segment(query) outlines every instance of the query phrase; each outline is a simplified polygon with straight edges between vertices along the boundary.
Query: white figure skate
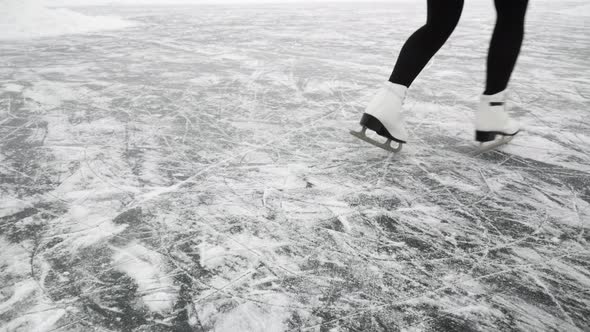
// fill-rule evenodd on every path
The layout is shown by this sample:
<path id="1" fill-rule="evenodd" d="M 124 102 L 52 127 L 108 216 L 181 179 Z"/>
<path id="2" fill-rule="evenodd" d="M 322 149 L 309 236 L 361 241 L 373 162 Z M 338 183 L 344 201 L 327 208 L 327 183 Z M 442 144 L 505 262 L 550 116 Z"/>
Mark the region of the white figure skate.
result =
<path id="1" fill-rule="evenodd" d="M 505 102 L 506 98 L 506 90 L 493 95 L 481 95 L 479 106 L 475 118 L 475 140 L 480 142 L 480 149 L 477 153 L 482 153 L 498 147 L 511 141 L 514 136 L 520 132 L 519 123 L 510 118 L 506 110 Z M 497 136 L 502 136 L 497 140 Z M 488 144 L 483 144 L 487 142 L 492 142 Z"/>
<path id="2" fill-rule="evenodd" d="M 388 82 L 384 87 L 379 90 L 367 107 L 360 121 L 362 127 L 361 131 L 350 130 L 351 134 L 356 137 L 373 145 L 388 151 L 396 153 L 401 151 L 403 144 L 406 143 L 408 135 L 404 127 L 404 122 L 402 114 L 402 106 L 407 90 L 406 86 L 401 85 Z M 366 136 L 366 129 L 374 131 L 379 135 L 387 139 L 386 143 L 381 143 Z M 396 147 L 391 146 L 392 141 L 397 143 Z"/>

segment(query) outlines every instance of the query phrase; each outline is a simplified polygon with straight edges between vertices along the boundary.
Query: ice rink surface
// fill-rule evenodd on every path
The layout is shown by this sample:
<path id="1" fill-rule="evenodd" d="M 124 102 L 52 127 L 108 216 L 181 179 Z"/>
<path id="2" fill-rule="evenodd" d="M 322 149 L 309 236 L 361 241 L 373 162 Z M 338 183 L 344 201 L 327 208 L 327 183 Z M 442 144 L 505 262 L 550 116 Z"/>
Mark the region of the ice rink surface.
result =
<path id="1" fill-rule="evenodd" d="M 390 155 L 350 136 L 371 96 L 388 77 L 403 41 L 425 21 L 425 4 L 409 1 L 395 4 L 108 7 L 75 8 L 80 15 L 115 15 L 135 23 L 126 29 L 0 41 L 0 331 L 572 331 L 590 331 L 590 38 L 586 27 L 590 8 L 581 1 L 531 1 L 524 47 L 509 88 L 512 113 L 522 121 L 524 132 L 500 150 L 475 156 L 471 119 L 485 80 L 485 56 L 495 17 L 491 2 L 467 2 L 462 21 L 452 37 L 411 88 L 405 107 L 411 139 L 400 155 Z"/>

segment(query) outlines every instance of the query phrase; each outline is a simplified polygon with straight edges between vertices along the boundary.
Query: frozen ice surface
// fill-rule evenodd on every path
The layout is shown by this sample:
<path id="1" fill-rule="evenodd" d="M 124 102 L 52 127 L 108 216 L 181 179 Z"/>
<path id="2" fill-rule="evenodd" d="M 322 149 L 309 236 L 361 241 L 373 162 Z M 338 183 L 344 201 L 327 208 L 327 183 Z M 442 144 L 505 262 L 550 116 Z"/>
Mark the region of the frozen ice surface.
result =
<path id="1" fill-rule="evenodd" d="M 584 2 L 531 2 L 525 45 L 510 87 L 512 112 L 522 120 L 525 131 L 500 150 L 472 157 L 474 145 L 471 118 L 484 82 L 485 56 L 494 18 L 492 4 L 468 1 L 462 22 L 450 40 L 411 88 L 406 106 L 411 138 L 401 155 L 391 155 L 353 138 L 347 131 L 356 127 L 363 108 L 378 86 L 386 80 L 403 41 L 424 19 L 424 4 L 414 3 L 363 5 L 222 6 L 75 8 L 83 15 L 113 15 L 141 23 L 129 29 L 0 42 L 0 331 L 588 331 L 590 327 L 590 192 L 589 41 L 584 15 L 560 11 Z"/>

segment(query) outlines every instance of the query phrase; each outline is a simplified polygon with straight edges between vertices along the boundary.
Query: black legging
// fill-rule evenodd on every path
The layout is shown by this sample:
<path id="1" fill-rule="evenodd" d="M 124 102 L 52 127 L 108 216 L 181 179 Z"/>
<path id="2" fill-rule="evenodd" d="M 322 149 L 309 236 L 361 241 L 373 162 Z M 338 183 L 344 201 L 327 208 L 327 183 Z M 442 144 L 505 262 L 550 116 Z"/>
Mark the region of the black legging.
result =
<path id="1" fill-rule="evenodd" d="M 420 72 L 436 52 L 442 47 L 457 25 L 463 8 L 464 0 L 427 0 L 427 23 L 415 32 L 407 41 L 401 51 L 390 79 L 391 82 L 401 84 L 409 87 Z M 484 94 L 491 95 L 502 91 L 506 88 L 521 48 L 524 32 L 524 21 L 528 0 L 495 0 L 497 19 L 488 54 L 487 63 L 487 70 L 486 87 Z"/>

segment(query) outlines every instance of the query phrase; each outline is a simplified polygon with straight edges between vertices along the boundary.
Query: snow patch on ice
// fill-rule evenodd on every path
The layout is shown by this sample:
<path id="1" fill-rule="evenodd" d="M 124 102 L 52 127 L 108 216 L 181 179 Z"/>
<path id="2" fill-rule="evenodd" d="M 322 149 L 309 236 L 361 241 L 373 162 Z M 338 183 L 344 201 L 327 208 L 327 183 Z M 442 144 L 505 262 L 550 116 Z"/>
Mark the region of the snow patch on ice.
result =
<path id="1" fill-rule="evenodd" d="M 23 315 L 7 323 L 2 326 L 2 331 L 29 331 L 44 332 L 55 331 L 55 325 L 63 316 L 67 314 L 67 310 L 62 308 L 57 308 L 45 303 L 41 303 L 29 309 L 30 314 Z"/>
<path id="2" fill-rule="evenodd" d="M 41 81 L 36 83 L 31 87 L 24 90 L 23 95 L 25 98 L 29 98 L 37 102 L 45 107 L 58 107 L 63 101 L 70 100 L 75 100 L 85 96 L 90 93 L 90 89 L 78 87 L 72 84 L 50 81 Z"/>
<path id="3" fill-rule="evenodd" d="M 515 155 L 545 163 L 562 166 L 568 168 L 586 172 L 588 171 L 588 162 L 590 162 L 586 154 L 568 148 L 556 141 L 551 140 L 546 137 L 535 135 L 528 135 L 525 133 L 518 139 L 505 146 L 506 151 Z M 577 157 L 580 162 L 572 160 L 572 156 Z"/>
<path id="4" fill-rule="evenodd" d="M 123 231 L 126 227 L 126 225 L 117 225 L 111 222 L 115 214 L 114 212 L 106 213 L 102 213 L 102 209 L 96 209 L 88 208 L 82 205 L 74 205 L 66 216 L 68 217 L 71 231 L 81 231 L 79 235 L 73 242 L 74 247 L 81 247 L 90 246 L 104 239 L 119 233 Z M 112 192 L 105 192 L 105 197 L 112 196 Z M 78 192 L 76 193 L 84 195 L 84 192 Z"/>
<path id="5" fill-rule="evenodd" d="M 216 312 L 209 317 L 205 317 L 206 321 L 212 318 L 218 318 L 215 322 L 213 331 L 226 332 L 244 331 L 253 332 L 284 331 L 287 329 L 286 320 L 290 317 L 289 298 L 281 294 L 265 294 L 259 298 L 259 301 L 268 305 L 258 303 L 246 302 L 239 305 L 223 315 L 219 315 L 215 316 Z"/>
<path id="6" fill-rule="evenodd" d="M 177 290 L 174 285 L 174 280 L 167 272 L 163 259 L 160 254 L 150 250 L 139 244 L 135 243 L 123 248 L 113 248 L 116 252 L 113 258 L 114 266 L 120 271 L 125 273 L 134 279 L 138 286 L 138 292 L 142 294 L 142 298 L 145 305 L 153 312 L 165 313 L 173 310 L 174 304 L 177 297 Z"/>
<path id="7" fill-rule="evenodd" d="M 324 202 L 325 206 L 332 212 L 342 226 L 344 232 L 350 233 L 352 229 L 352 222 L 349 218 L 354 215 L 358 214 L 357 212 L 349 207 L 348 204 L 336 200 L 332 200 L 327 202 Z"/>
<path id="8" fill-rule="evenodd" d="M 512 173 L 510 174 L 501 174 L 484 178 L 485 182 L 489 189 L 495 193 L 499 193 L 501 191 L 507 186 L 513 184 L 517 182 L 521 182 L 523 179 L 522 175 L 517 173 Z"/>
<path id="9" fill-rule="evenodd" d="M 233 237 L 224 243 L 212 244 L 205 242 L 200 245 L 200 265 L 208 269 L 214 269 L 226 265 L 231 261 L 237 259 L 247 259 L 253 267 L 263 257 L 262 252 L 270 256 L 264 256 L 265 259 L 277 258 L 271 256 L 271 251 L 277 248 L 290 245 L 286 242 L 277 242 L 270 239 L 264 239 L 244 234 L 240 234 Z"/>
<path id="10" fill-rule="evenodd" d="M 477 193 L 481 192 L 481 188 L 478 186 L 472 185 L 464 182 L 451 175 L 437 175 L 437 181 L 444 185 L 448 187 L 453 187 L 458 189 L 464 192 L 471 193 Z"/>
<path id="11" fill-rule="evenodd" d="M 2 21 L 0 21 L 0 39 L 26 39 L 80 33 L 87 33 L 93 31 L 120 29 L 131 27 L 134 23 L 116 17 L 100 16 L 89 16 L 67 9 L 54 9 L 44 8 L 42 1 L 27 0 L 23 1 L 19 0 L 3 0 L 0 4 L 0 17 L 2 17 Z"/>
<path id="12" fill-rule="evenodd" d="M 123 200 L 138 191 L 135 179 L 131 177 L 122 180 L 114 178 L 113 171 L 125 168 L 120 159 L 119 151 L 115 149 L 106 149 L 93 145 L 93 140 L 100 136 L 103 143 L 109 139 L 109 134 L 121 126 L 113 118 L 106 118 L 93 122 L 95 125 L 84 123 L 77 126 L 70 127 L 66 114 L 58 116 L 47 116 L 43 118 L 48 124 L 48 134 L 45 141 L 45 145 L 62 163 L 56 167 L 63 173 L 65 178 L 56 189 L 46 195 L 48 200 L 53 200 L 57 198 L 69 203 L 69 211 L 57 220 L 70 230 L 73 248 L 83 247 L 91 245 L 120 232 L 125 229 L 125 225 L 115 225 L 112 221 L 122 208 Z"/>
<path id="13" fill-rule="evenodd" d="M 19 282 L 7 288 L 12 290 L 12 295 L 7 298 L 3 296 L 0 299 L 0 315 L 10 310 L 14 306 L 20 302 L 32 296 L 35 292 L 38 286 L 34 280 L 28 280 Z"/>
<path id="14" fill-rule="evenodd" d="M 24 87 L 20 85 L 12 83 L 7 83 L 2 86 L 2 90 L 6 92 L 14 92 L 18 93 L 22 91 Z"/>
<path id="15" fill-rule="evenodd" d="M 54 325 L 67 311 L 62 308 L 55 308 L 51 304 L 40 301 L 25 314 L 17 316 L 13 319 L 9 320 L 12 316 L 11 311 L 16 308 L 21 304 L 28 303 L 36 297 L 40 298 L 41 294 L 38 282 L 32 279 L 28 278 L 23 280 L 2 286 L 2 292 L 0 292 L 0 316 L 4 317 L 0 331 L 50 331 Z M 27 275 L 30 271 L 29 258 L 30 254 L 26 252 L 22 247 L 15 245 L 9 244 L 2 238 L 0 238 L 0 244 L 3 250 L 0 256 L 0 271 L 2 271 L 2 280 L 11 275 L 18 276 Z"/>
<path id="16" fill-rule="evenodd" d="M 0 269 L 4 278 L 9 275 L 21 275 L 30 272 L 30 255 L 22 246 L 11 243 L 3 237 L 0 237 L 0 247 L 2 250 L 0 253 Z M 0 300 L 2 300 L 2 293 L 0 293 Z"/>
<path id="17" fill-rule="evenodd" d="M 31 207 L 30 203 L 16 198 L 4 197 L 0 196 L 0 218 L 14 214 L 24 210 L 25 209 Z"/>

